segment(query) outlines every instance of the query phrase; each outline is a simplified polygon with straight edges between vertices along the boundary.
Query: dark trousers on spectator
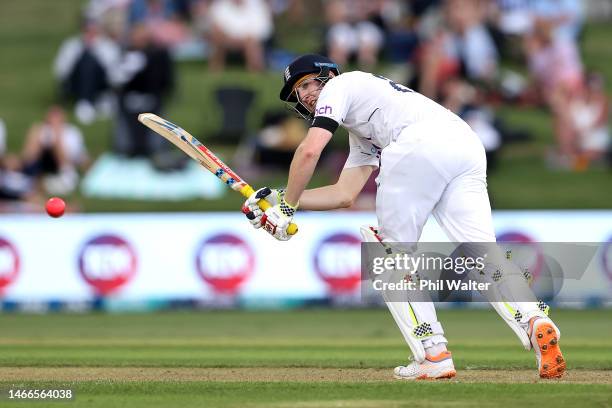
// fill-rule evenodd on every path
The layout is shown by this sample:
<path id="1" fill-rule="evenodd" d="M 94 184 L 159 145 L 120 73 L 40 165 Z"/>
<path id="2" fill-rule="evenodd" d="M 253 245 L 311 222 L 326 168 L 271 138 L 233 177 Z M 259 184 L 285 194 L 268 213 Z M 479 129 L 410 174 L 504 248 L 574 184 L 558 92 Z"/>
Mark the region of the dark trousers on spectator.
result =
<path id="1" fill-rule="evenodd" d="M 113 149 L 115 152 L 128 157 L 151 157 L 156 154 L 162 153 L 164 149 L 163 138 L 157 135 L 139 122 L 138 121 L 138 115 L 143 112 L 148 112 L 160 114 L 162 108 L 161 97 L 157 95 L 153 94 L 133 92 L 127 92 L 119 96 L 119 109 L 117 118 L 113 144 Z"/>
<path id="2" fill-rule="evenodd" d="M 89 50 L 85 50 L 76 63 L 68 77 L 64 81 L 62 85 L 63 96 L 67 98 L 73 98 L 76 100 L 87 100 L 93 104 L 103 92 L 109 88 L 104 69 L 97 59 Z"/>

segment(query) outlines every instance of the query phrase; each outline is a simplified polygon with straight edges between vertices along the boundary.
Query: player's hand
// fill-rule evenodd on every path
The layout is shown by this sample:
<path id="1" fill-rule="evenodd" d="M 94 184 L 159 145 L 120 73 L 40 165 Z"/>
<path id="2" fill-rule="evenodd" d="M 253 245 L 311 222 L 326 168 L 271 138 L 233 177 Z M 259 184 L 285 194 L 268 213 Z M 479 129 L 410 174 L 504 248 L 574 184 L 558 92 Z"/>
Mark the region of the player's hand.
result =
<path id="1" fill-rule="evenodd" d="M 265 199 L 270 205 L 272 207 L 280 203 L 285 193 L 285 189 L 271 189 L 268 187 L 264 187 L 252 193 L 242 206 L 242 211 L 254 228 L 261 228 L 262 225 L 261 220 L 263 213 L 258 204 L 259 200 Z"/>
<path id="2" fill-rule="evenodd" d="M 271 207 L 265 211 L 261 218 L 261 225 L 264 229 L 278 240 L 283 241 L 289 240 L 292 236 L 287 233 L 287 229 L 292 220 L 297 209 L 297 205 L 294 207 L 285 202 L 284 198 L 281 198 L 281 202 Z"/>

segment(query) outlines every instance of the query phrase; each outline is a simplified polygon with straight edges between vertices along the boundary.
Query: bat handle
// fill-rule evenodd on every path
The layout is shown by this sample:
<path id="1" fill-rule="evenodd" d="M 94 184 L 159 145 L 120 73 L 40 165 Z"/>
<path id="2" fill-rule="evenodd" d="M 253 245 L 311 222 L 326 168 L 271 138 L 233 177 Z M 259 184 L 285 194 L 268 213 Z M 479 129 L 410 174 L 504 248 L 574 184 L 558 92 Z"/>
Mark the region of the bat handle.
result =
<path id="1" fill-rule="evenodd" d="M 254 193 L 254 189 L 249 185 L 247 183 L 240 191 L 242 195 L 248 198 L 252 194 Z M 290 223 L 287 228 L 286 232 L 290 235 L 295 235 L 298 231 L 298 226 L 294 223 Z M 270 208 L 270 204 L 264 199 L 258 201 L 259 207 L 264 211 Z"/>

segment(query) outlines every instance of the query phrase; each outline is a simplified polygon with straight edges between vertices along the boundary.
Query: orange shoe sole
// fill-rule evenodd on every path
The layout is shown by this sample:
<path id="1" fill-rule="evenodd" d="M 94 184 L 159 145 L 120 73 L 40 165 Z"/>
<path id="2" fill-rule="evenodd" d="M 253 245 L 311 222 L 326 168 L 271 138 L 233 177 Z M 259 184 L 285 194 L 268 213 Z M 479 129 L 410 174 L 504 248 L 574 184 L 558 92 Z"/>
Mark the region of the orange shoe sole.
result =
<path id="1" fill-rule="evenodd" d="M 456 375 L 456 371 L 451 371 L 444 373 L 441 375 L 434 378 L 435 377 L 429 377 L 425 374 L 417 378 L 417 380 L 430 380 L 449 379 L 454 378 Z"/>
<path id="2" fill-rule="evenodd" d="M 559 378 L 564 375 L 566 368 L 566 364 L 559 346 L 556 332 L 553 326 L 547 323 L 542 323 L 536 330 L 535 336 L 541 355 L 541 364 L 539 374 L 541 378 Z"/>

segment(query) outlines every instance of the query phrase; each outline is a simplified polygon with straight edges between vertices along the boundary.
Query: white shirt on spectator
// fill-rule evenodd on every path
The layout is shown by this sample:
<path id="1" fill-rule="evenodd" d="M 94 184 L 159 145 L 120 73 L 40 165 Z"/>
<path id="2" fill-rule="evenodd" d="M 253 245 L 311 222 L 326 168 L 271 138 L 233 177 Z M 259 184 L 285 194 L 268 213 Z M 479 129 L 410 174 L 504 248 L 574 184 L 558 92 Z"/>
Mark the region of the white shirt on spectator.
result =
<path id="1" fill-rule="evenodd" d="M 498 62 L 498 53 L 492 38 L 486 28 L 482 25 L 474 25 L 467 30 L 462 37 L 457 37 L 457 42 L 458 52 L 463 58 L 466 68 L 468 77 L 472 79 L 489 79 L 496 73 Z"/>
<path id="2" fill-rule="evenodd" d="M 529 0 L 497 0 L 497 5 L 500 11 L 499 27 L 501 31 L 507 34 L 520 35 L 524 34 L 530 30 L 532 24 L 531 17 L 531 11 L 529 5 Z"/>
<path id="3" fill-rule="evenodd" d="M 83 164 L 87 159 L 87 152 L 81 131 L 75 126 L 71 124 L 65 124 L 62 133 L 62 145 L 67 158 L 71 164 L 76 165 Z M 41 142 L 42 145 L 47 147 L 51 145 L 52 130 L 49 125 L 43 124 L 40 132 Z"/>
<path id="4" fill-rule="evenodd" d="M 63 80 L 68 76 L 82 54 L 85 48 L 82 38 L 79 36 L 75 36 L 64 41 L 61 46 L 54 63 L 54 72 L 57 78 Z M 112 72 L 115 65 L 119 59 L 120 55 L 120 48 L 111 40 L 103 36 L 99 36 L 94 40 L 93 44 L 90 48 L 90 50 L 104 68 L 107 73 Z"/>
<path id="5" fill-rule="evenodd" d="M 244 39 L 251 37 L 261 41 L 265 40 L 271 36 L 273 29 L 273 23 L 270 10 L 265 2 L 261 0 L 242 0 L 238 3 L 234 0 L 215 0 L 212 5 L 209 12 L 211 23 L 218 27 L 230 37 L 237 39 Z"/>

